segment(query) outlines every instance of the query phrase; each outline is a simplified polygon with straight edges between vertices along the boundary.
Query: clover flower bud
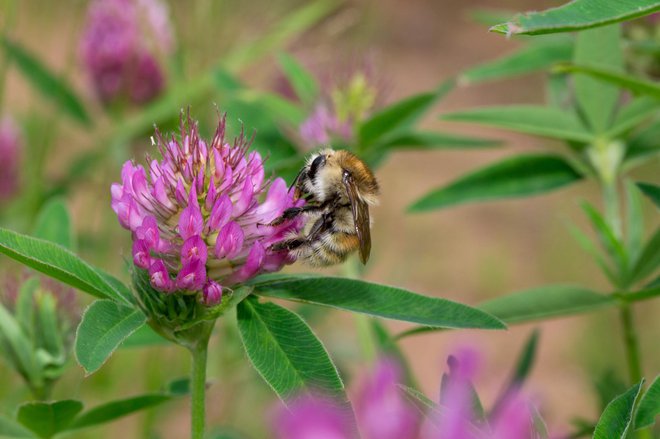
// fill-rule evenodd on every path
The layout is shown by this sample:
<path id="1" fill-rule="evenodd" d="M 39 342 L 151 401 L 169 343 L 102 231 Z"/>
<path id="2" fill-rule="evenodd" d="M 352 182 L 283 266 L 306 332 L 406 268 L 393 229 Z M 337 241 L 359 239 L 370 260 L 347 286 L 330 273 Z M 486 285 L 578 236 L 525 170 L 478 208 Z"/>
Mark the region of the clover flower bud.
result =
<path id="1" fill-rule="evenodd" d="M 84 31 L 80 41 L 80 57 L 93 83 L 96 93 L 105 104 L 120 100 L 126 100 L 136 104 L 148 102 L 159 94 L 165 85 L 165 76 L 160 59 L 171 52 L 173 48 L 172 26 L 169 20 L 167 5 L 159 0 L 94 0 L 89 7 Z"/>

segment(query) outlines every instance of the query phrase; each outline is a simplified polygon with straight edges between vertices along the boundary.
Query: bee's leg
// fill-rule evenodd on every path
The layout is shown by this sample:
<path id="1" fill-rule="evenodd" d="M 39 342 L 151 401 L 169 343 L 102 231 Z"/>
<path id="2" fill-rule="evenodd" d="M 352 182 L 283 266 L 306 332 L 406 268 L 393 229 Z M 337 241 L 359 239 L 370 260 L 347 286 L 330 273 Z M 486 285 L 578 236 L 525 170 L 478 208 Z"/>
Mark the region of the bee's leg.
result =
<path id="1" fill-rule="evenodd" d="M 301 207 L 294 207 L 286 209 L 281 216 L 277 218 L 267 225 L 276 226 L 281 224 L 286 221 L 293 219 L 303 213 L 319 212 L 325 210 L 327 207 L 326 203 L 324 203 L 319 205 L 315 204 L 307 204 Z"/>
<path id="2" fill-rule="evenodd" d="M 307 240 L 302 238 L 292 238 L 294 239 L 285 240 L 271 246 L 270 249 L 273 251 L 288 251 L 295 250 L 302 246 L 306 244 Z"/>
<path id="3" fill-rule="evenodd" d="M 270 249 L 274 251 L 287 251 L 296 250 L 306 245 L 310 245 L 317 240 L 325 232 L 332 226 L 333 217 L 329 214 L 325 214 L 314 223 L 308 235 L 304 237 L 297 237 L 280 242 L 271 246 Z"/>

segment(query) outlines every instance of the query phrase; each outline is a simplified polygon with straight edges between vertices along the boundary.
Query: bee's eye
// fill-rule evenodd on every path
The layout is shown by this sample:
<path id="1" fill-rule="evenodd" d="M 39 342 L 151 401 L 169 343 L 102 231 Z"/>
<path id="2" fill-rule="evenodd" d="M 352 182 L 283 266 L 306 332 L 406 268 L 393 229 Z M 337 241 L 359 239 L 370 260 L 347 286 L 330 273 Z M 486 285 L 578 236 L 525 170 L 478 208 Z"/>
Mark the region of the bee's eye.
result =
<path id="1" fill-rule="evenodd" d="M 309 170 L 308 175 L 310 179 L 314 179 L 319 168 L 325 164 L 326 158 L 324 155 L 318 155 L 313 161 L 311 165 Z"/>

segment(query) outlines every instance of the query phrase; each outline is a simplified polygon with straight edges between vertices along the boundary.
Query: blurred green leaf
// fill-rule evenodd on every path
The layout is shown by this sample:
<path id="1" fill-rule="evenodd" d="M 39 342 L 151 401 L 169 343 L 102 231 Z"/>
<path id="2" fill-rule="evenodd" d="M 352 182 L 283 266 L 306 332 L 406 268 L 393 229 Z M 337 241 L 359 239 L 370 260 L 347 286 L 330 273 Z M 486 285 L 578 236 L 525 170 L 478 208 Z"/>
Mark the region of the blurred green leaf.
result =
<path id="1" fill-rule="evenodd" d="M 53 198 L 47 202 L 40 212 L 36 220 L 34 231 L 34 237 L 56 243 L 69 250 L 74 251 L 74 237 L 70 214 L 64 200 L 60 198 Z"/>
<path id="2" fill-rule="evenodd" d="M 146 318 L 140 310 L 122 305 L 108 300 L 97 300 L 87 308 L 77 329 L 75 344 L 75 352 L 78 363 L 83 367 L 88 375 L 99 369 L 122 342 L 145 323 Z"/>
<path id="3" fill-rule="evenodd" d="M 379 352 L 379 356 L 392 359 L 397 362 L 404 376 L 406 384 L 413 387 L 417 387 L 417 383 L 409 364 L 405 356 L 394 339 L 384 325 L 377 319 L 370 319 L 371 330 Z"/>
<path id="4" fill-rule="evenodd" d="M 632 19 L 650 14 L 660 9 L 660 1 L 656 0 L 573 0 L 561 6 L 537 12 L 528 12 L 514 16 L 509 22 L 492 26 L 491 31 L 508 35 L 517 34 L 527 34 L 531 35 L 560 32 L 566 32 L 600 26 Z"/>
<path id="5" fill-rule="evenodd" d="M 608 66 L 596 66 L 576 64 L 561 64 L 553 70 L 563 73 L 574 73 L 583 74 L 603 81 L 631 91 L 637 94 L 646 95 L 660 100 L 660 86 L 657 82 L 647 81 L 612 69 Z M 660 105 L 657 101 L 655 105 Z"/>
<path id="6" fill-rule="evenodd" d="M 482 107 L 443 115 L 442 120 L 473 123 L 492 126 L 518 132 L 564 140 L 570 140 L 585 143 L 593 141 L 593 136 L 572 113 L 558 108 L 529 105 L 510 105 L 508 106 Z"/>
<path id="7" fill-rule="evenodd" d="M 644 222 L 642 201 L 640 192 L 633 182 L 625 181 L 626 204 L 627 250 L 630 260 L 633 264 L 637 259 L 642 249 L 644 228 Z"/>
<path id="8" fill-rule="evenodd" d="M 40 280 L 37 276 L 33 276 L 22 283 L 19 288 L 14 311 L 15 318 L 24 333 L 29 339 L 34 340 L 34 296 L 36 291 L 40 286 Z"/>
<path id="9" fill-rule="evenodd" d="M 538 41 L 534 40 L 520 49 L 495 60 L 478 65 L 469 69 L 460 76 L 458 81 L 460 85 L 467 85 L 496 80 L 504 79 L 531 73 L 549 68 L 558 62 L 570 61 L 573 51 L 573 39 L 554 39 Z"/>
<path id="10" fill-rule="evenodd" d="M 6 359 L 13 363 L 18 372 L 27 380 L 29 384 L 36 386 L 40 386 L 43 381 L 42 371 L 39 366 L 35 354 L 35 347 L 30 339 L 27 338 L 21 329 L 20 325 L 4 306 L 1 302 L 0 305 L 0 346 L 5 351 Z"/>
<path id="11" fill-rule="evenodd" d="M 31 432 L 15 421 L 7 417 L 0 415 L 0 437 L 5 438 L 33 438 L 35 437 Z"/>
<path id="12" fill-rule="evenodd" d="M 589 254 L 595 261 L 612 284 L 616 284 L 618 281 L 616 274 L 594 242 L 583 232 L 578 227 L 573 224 L 568 224 L 569 231 L 583 250 Z"/>
<path id="13" fill-rule="evenodd" d="M 629 103 L 620 109 L 611 127 L 604 135 L 610 139 L 618 137 L 637 127 L 646 120 L 654 116 L 660 115 L 660 101 L 649 97 L 640 97 L 634 99 Z M 636 137 L 644 133 L 647 130 L 643 130 L 630 141 L 631 147 Z"/>
<path id="14" fill-rule="evenodd" d="M 621 48 L 621 25 L 612 25 L 578 32 L 575 47 L 574 60 L 576 64 L 597 68 L 605 67 L 617 72 L 623 71 L 623 56 Z M 575 95 L 587 121 L 595 133 L 603 133 L 609 125 L 613 117 L 620 93 L 617 86 L 603 82 L 597 78 L 584 75 L 577 75 L 574 79 Z"/>
<path id="15" fill-rule="evenodd" d="M 539 330 L 534 330 L 527 341 L 517 363 L 513 376 L 511 380 L 511 384 L 520 386 L 524 383 L 532 369 L 535 359 L 538 345 L 539 335 Z"/>
<path id="16" fill-rule="evenodd" d="M 434 91 L 423 93 L 402 99 L 380 110 L 374 114 L 360 126 L 358 135 L 361 148 L 367 150 L 369 146 L 386 135 L 394 132 L 399 129 L 408 128 L 422 117 L 427 110 L 436 102 L 452 90 L 455 84 L 453 80 L 449 80 L 444 82 Z"/>
<path id="17" fill-rule="evenodd" d="M 444 208 L 451 206 L 473 202 L 522 197 L 544 193 L 567 185 L 576 182 L 582 178 L 562 157 L 554 155 L 521 155 L 511 157 L 461 177 L 448 185 L 433 191 L 414 203 L 408 210 L 415 212 L 419 212 Z"/>
<path id="18" fill-rule="evenodd" d="M 660 208 L 660 187 L 649 183 L 638 182 L 636 184 L 639 189 L 651 200 L 656 207 Z"/>
<path id="19" fill-rule="evenodd" d="M 599 420 L 594 431 L 593 439 L 602 439 L 625 438 L 632 422 L 635 404 L 640 392 L 643 381 L 635 385 L 609 403 Z"/>
<path id="20" fill-rule="evenodd" d="M 257 371 L 283 401 L 302 391 L 319 390 L 347 402 L 343 384 L 333 363 L 323 345 L 305 322 L 296 314 L 273 303 L 260 303 L 256 300 L 248 299 L 240 303 L 237 308 L 238 325 L 241 337 L 246 353 Z"/>
<path id="21" fill-rule="evenodd" d="M 660 228 L 658 228 L 646 244 L 638 260 L 631 270 L 629 282 L 632 284 L 643 280 L 654 273 L 660 266 Z"/>
<path id="22" fill-rule="evenodd" d="M 63 78 L 59 78 L 45 65 L 32 54 L 17 43 L 3 36 L 2 43 L 8 59 L 14 62 L 23 76 L 29 81 L 32 86 L 46 98 L 54 102 L 61 111 L 84 125 L 90 126 L 92 122 L 80 99 L 75 94 L 71 87 Z"/>
<path id="23" fill-rule="evenodd" d="M 277 58 L 280 66 L 293 89 L 302 103 L 309 105 L 313 104 L 316 100 L 319 92 L 319 88 L 316 80 L 312 74 L 308 71 L 293 57 L 285 53 L 280 53 Z"/>
<path id="24" fill-rule="evenodd" d="M 64 362 L 66 354 L 64 344 L 62 329 L 58 321 L 58 312 L 56 300 L 51 293 L 38 294 L 36 298 L 38 321 L 36 338 L 39 342 L 53 358 L 53 360 L 57 366 L 61 366 Z"/>
<path id="25" fill-rule="evenodd" d="M 256 278 L 254 284 L 255 294 L 263 296 L 333 307 L 338 309 L 367 314 L 373 316 L 418 323 L 430 326 L 460 328 L 502 329 L 506 327 L 497 318 L 463 304 L 444 299 L 424 296 L 402 289 L 389 286 L 376 284 L 354 279 L 333 277 L 321 277 L 305 275 L 268 275 Z"/>
<path id="26" fill-rule="evenodd" d="M 496 316 L 508 323 L 518 323 L 564 316 L 598 309 L 616 303 L 615 299 L 610 296 L 597 293 L 579 286 L 557 285 L 550 285 L 531 289 L 496 298 L 480 304 L 479 308 Z"/>
<path id="27" fill-rule="evenodd" d="M 634 425 L 635 429 L 639 429 L 653 425 L 657 416 L 660 415 L 660 375 L 658 375 L 646 391 L 642 396 L 636 412 Z"/>
<path id="28" fill-rule="evenodd" d="M 625 160 L 627 165 L 633 162 L 642 162 L 646 158 L 660 153 L 660 121 L 655 121 L 655 122 L 640 130 L 631 137 L 627 143 Z"/>
<path id="29" fill-rule="evenodd" d="M 580 204 L 597 235 L 598 239 L 606 253 L 616 265 L 618 269 L 618 275 L 621 277 L 625 275 L 628 269 L 628 256 L 625 248 L 623 244 L 615 234 L 613 230 L 602 215 L 590 204 L 585 201 Z"/>
<path id="30" fill-rule="evenodd" d="M 42 438 L 50 438 L 60 432 L 64 431 L 70 424 L 78 413 L 83 409 L 83 405 L 80 401 L 74 400 L 62 400 L 53 402 L 32 402 L 23 404 L 19 408 L 17 416 L 18 421 L 37 435 Z"/>
<path id="31" fill-rule="evenodd" d="M 378 152 L 393 150 L 428 149 L 454 148 L 459 149 L 468 149 L 477 148 L 498 146 L 501 142 L 487 139 L 476 138 L 439 132 L 419 131 L 404 131 L 387 137 L 373 146 L 370 150 Z"/>
<path id="32" fill-rule="evenodd" d="M 273 28 L 254 41 L 247 44 L 236 45 L 236 49 L 224 56 L 221 64 L 234 73 L 243 68 L 248 64 L 286 45 L 293 39 L 331 13 L 339 6 L 339 2 L 324 0 L 318 0 L 299 7 L 279 21 Z"/>
<path id="33" fill-rule="evenodd" d="M 97 406 L 84 412 L 75 418 L 72 423 L 68 426 L 67 430 L 71 430 L 85 428 L 113 421 L 142 410 L 151 408 L 173 399 L 173 396 L 165 394 L 147 394 L 114 401 Z"/>
<path id="34" fill-rule="evenodd" d="M 10 257 L 27 266 L 80 290 L 101 298 L 107 298 L 121 302 L 128 301 L 95 269 L 76 255 L 57 244 L 17 233 L 9 230 L 0 228 L 0 251 Z"/>

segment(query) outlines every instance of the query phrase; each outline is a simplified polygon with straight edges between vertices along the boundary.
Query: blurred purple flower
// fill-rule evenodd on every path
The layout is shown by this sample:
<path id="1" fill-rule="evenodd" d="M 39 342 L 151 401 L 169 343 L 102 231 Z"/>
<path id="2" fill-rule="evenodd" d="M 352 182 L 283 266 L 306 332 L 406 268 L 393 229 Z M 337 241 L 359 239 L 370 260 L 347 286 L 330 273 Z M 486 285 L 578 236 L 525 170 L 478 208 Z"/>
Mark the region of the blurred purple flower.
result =
<path id="1" fill-rule="evenodd" d="M 377 364 L 375 369 L 365 382 L 357 397 L 355 407 L 358 426 L 363 439 L 415 439 L 418 426 L 418 418 L 414 408 L 406 402 L 398 386 L 400 372 L 395 362 L 384 358 Z M 353 439 L 357 437 L 345 408 L 333 400 L 322 397 L 306 395 L 294 400 L 288 404 L 288 408 L 280 407 L 274 419 L 275 430 L 279 439 Z"/>
<path id="2" fill-rule="evenodd" d="M 327 144 L 333 139 L 338 139 L 344 142 L 352 142 L 356 125 L 362 122 L 382 105 L 385 88 L 374 72 L 371 60 L 367 58 L 361 58 L 358 62 L 354 62 L 327 78 L 320 78 L 321 94 L 312 111 L 304 122 L 299 126 L 299 133 L 304 143 L 311 148 Z"/>
<path id="3" fill-rule="evenodd" d="M 339 137 L 347 141 L 352 137 L 352 127 L 347 121 L 341 122 L 335 114 L 325 105 L 322 104 L 317 106 L 313 113 L 300 125 L 300 134 L 304 141 L 311 145 L 325 145 L 329 143 L 332 137 Z"/>
<path id="4" fill-rule="evenodd" d="M 219 304 L 223 288 L 244 281 L 260 273 L 277 271 L 294 260 L 285 252 L 271 252 L 271 245 L 298 231 L 302 225 L 300 219 L 290 220 L 278 226 L 268 225 L 287 209 L 304 201 L 294 201 L 283 179 L 265 180 L 262 159 L 256 151 L 249 152 L 249 143 L 242 134 L 231 145 L 225 141 L 225 117 L 219 121 L 214 137 L 209 143 L 199 137 L 198 126 L 191 118 L 182 116 L 179 137 L 166 138 L 157 129 L 156 142 L 162 161 L 148 159 L 148 170 L 128 160 L 122 168 L 122 184 L 112 184 L 112 206 L 122 226 L 133 233 L 133 261 L 136 266 L 149 272 L 152 287 L 164 293 L 179 291 L 189 294 L 197 294 L 201 302 L 208 305 Z"/>
<path id="5" fill-rule="evenodd" d="M 349 424 L 345 411 L 336 402 L 329 399 L 306 395 L 289 402 L 288 407 L 280 407 L 276 413 L 274 421 L 274 429 L 277 439 L 357 439 Z"/>
<path id="6" fill-rule="evenodd" d="M 6 200 L 13 197 L 18 192 L 20 176 L 20 163 L 22 148 L 22 138 L 20 130 L 11 116 L 3 116 L 0 120 L 0 155 L 3 161 L 3 169 L 0 175 L 0 200 Z"/>
<path id="7" fill-rule="evenodd" d="M 81 58 L 93 82 L 97 93 L 102 101 L 107 103 L 122 98 L 138 104 L 146 102 L 158 95 L 164 86 L 165 76 L 158 59 L 173 50 L 173 35 L 166 4 L 158 0 L 94 0 L 88 9 L 86 25 L 80 43 Z"/>
<path id="8" fill-rule="evenodd" d="M 404 398 L 398 385 L 401 380 L 400 369 L 395 361 L 388 359 L 383 359 L 377 365 L 371 376 L 365 382 L 356 401 L 356 414 L 361 432 L 364 439 L 391 439 L 412 438 L 416 437 L 418 428 L 418 417 L 416 411 Z"/>
<path id="9" fill-rule="evenodd" d="M 471 383 L 477 373 L 479 360 L 478 352 L 465 348 L 460 350 L 455 356 L 449 357 L 448 362 L 450 369 L 438 411 L 433 414 L 433 422 L 427 422 L 424 429 L 423 439 L 530 439 L 535 437 L 530 407 L 531 401 L 526 398 L 515 389 L 509 389 L 496 413 L 492 413 L 487 422 L 480 422 L 473 406 L 473 388 Z"/>

